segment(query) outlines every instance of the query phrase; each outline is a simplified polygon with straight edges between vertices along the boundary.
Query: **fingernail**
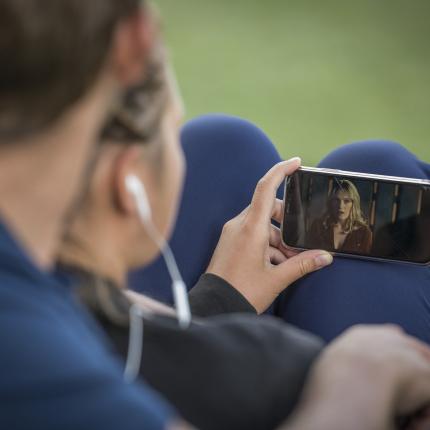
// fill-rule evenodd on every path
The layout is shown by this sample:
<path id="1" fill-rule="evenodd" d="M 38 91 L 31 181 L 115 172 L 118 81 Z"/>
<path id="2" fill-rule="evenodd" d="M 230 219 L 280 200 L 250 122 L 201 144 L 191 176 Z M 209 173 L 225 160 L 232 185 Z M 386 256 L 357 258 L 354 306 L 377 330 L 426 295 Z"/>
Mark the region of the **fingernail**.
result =
<path id="1" fill-rule="evenodd" d="M 324 253 L 317 255 L 315 258 L 316 265 L 319 267 L 324 267 L 329 265 L 333 262 L 333 258 L 331 254 L 327 253 Z"/>
<path id="2" fill-rule="evenodd" d="M 301 158 L 299 157 L 294 157 L 290 159 L 285 161 L 286 164 L 292 164 L 297 162 L 301 163 Z"/>

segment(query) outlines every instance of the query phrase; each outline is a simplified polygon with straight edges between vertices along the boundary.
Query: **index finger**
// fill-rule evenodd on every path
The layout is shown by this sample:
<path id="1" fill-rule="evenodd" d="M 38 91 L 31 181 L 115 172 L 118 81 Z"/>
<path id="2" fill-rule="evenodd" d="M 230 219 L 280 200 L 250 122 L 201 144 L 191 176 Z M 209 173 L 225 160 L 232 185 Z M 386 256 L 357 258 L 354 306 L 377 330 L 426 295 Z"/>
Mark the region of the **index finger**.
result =
<path id="1" fill-rule="evenodd" d="M 301 166 L 301 160 L 298 156 L 289 160 L 281 162 L 272 167 L 259 181 L 257 185 L 249 208 L 248 215 L 252 220 L 252 222 L 258 223 L 270 221 L 276 200 L 276 192 L 284 179 L 296 171 Z"/>

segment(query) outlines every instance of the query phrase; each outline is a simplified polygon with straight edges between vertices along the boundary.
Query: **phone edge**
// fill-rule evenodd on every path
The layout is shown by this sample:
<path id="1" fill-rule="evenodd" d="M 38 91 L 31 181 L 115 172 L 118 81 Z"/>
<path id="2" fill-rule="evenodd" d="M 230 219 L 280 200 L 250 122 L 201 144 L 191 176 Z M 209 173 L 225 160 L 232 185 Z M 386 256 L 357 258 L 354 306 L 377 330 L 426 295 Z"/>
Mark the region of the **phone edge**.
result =
<path id="1" fill-rule="evenodd" d="M 327 251 L 332 255 L 338 257 L 372 261 L 385 262 L 400 264 L 411 265 L 421 267 L 430 267 L 430 261 L 422 263 L 400 260 L 396 260 L 385 258 L 367 256 Z M 391 182 L 399 182 L 398 179 L 402 179 L 404 183 L 409 183 L 425 185 L 430 185 L 430 180 L 422 180 L 411 178 L 396 177 L 392 176 L 369 174 L 362 174 L 362 177 L 366 179 L 380 178 L 380 180 L 386 180 L 386 178 L 392 178 Z M 287 183 L 287 175 L 284 179 L 284 193 L 282 201 L 283 201 L 281 229 L 281 243 L 286 249 L 297 252 L 301 252 L 313 249 L 309 248 L 301 248 L 290 246 L 284 242 L 284 224 L 285 202 Z M 358 173 L 354 172 L 344 171 L 335 169 L 315 168 L 311 167 L 301 166 L 298 170 L 308 171 L 318 173 L 325 173 L 329 175 L 342 175 L 352 177 L 356 177 Z"/>

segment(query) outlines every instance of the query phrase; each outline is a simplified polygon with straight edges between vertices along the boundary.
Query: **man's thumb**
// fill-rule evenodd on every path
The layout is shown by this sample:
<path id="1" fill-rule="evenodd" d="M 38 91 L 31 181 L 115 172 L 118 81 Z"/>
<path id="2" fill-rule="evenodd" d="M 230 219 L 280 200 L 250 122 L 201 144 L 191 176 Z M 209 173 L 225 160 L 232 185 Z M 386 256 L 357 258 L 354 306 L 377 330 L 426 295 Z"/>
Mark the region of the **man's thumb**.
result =
<path id="1" fill-rule="evenodd" d="M 333 258 L 331 254 L 325 251 L 319 250 L 311 250 L 302 252 L 293 257 L 289 258 L 287 261 L 277 266 L 277 271 L 287 285 L 289 285 L 307 274 L 313 272 L 329 265 L 333 262 Z"/>

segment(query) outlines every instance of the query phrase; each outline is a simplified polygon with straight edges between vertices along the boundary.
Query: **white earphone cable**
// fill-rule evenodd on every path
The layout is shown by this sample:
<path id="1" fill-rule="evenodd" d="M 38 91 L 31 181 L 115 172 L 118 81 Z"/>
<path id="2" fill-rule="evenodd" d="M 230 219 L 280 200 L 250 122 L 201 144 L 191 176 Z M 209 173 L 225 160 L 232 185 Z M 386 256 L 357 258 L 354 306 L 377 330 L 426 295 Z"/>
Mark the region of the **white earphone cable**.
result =
<path id="1" fill-rule="evenodd" d="M 136 200 L 139 218 L 150 237 L 160 250 L 167 267 L 170 276 L 172 280 L 172 289 L 178 321 L 180 328 L 184 329 L 188 328 L 191 322 L 191 314 L 186 285 L 182 278 L 172 251 L 168 243 L 157 230 L 152 221 L 150 208 L 143 185 L 135 176 L 129 176 L 126 183 L 128 190 L 132 193 Z M 126 381 L 131 382 L 137 378 L 141 365 L 143 341 L 144 329 L 143 318 L 149 318 L 150 314 L 143 309 L 139 305 L 135 304 L 130 307 L 130 321 L 129 342 L 124 377 Z"/>
<path id="2" fill-rule="evenodd" d="M 128 382 L 132 382 L 137 378 L 141 364 L 144 329 L 142 310 L 141 307 L 135 304 L 130 307 L 130 319 L 129 340 L 126 364 L 124 372 L 124 379 Z"/>

